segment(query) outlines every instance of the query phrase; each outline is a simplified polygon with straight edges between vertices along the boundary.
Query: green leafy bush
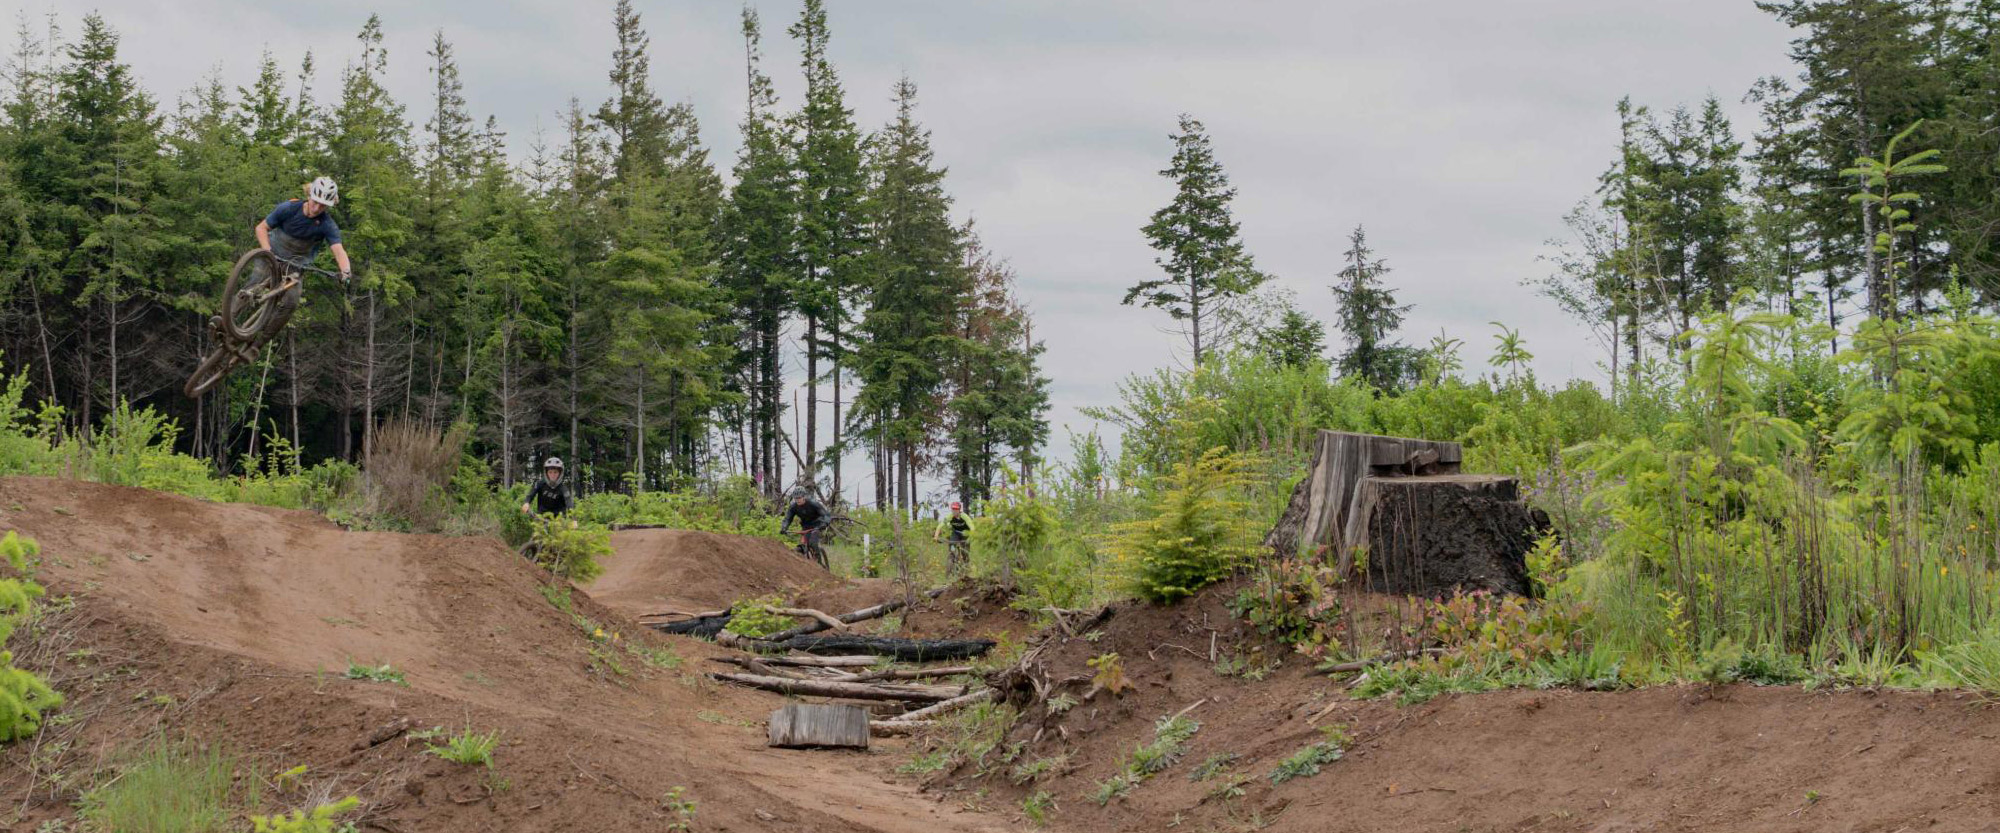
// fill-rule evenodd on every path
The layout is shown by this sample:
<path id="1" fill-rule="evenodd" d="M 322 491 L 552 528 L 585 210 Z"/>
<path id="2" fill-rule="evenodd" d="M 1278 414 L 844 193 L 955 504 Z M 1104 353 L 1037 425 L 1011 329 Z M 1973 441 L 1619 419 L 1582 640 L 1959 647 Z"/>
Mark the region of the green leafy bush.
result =
<path id="1" fill-rule="evenodd" d="M 1163 604 L 1179 600 L 1229 575 L 1257 551 L 1259 529 L 1241 493 L 1254 482 L 1252 458 L 1216 449 L 1178 467 L 1160 480 L 1157 515 L 1113 527 L 1107 549 L 1132 572 L 1135 591 L 1143 598 Z"/>
<path id="2" fill-rule="evenodd" d="M 577 582 L 587 582 L 602 574 L 603 568 L 597 559 L 612 555 L 609 532 L 605 529 L 583 525 L 574 520 L 561 517 L 536 518 L 532 540 L 535 547 L 535 560 L 556 575 Z"/>
<path id="3" fill-rule="evenodd" d="M 770 608 L 785 606 L 785 599 L 777 594 L 739 601 L 731 607 L 731 617 L 724 629 L 739 636 L 761 638 L 786 630 L 794 626 L 794 621 L 788 617 L 770 612 Z"/>

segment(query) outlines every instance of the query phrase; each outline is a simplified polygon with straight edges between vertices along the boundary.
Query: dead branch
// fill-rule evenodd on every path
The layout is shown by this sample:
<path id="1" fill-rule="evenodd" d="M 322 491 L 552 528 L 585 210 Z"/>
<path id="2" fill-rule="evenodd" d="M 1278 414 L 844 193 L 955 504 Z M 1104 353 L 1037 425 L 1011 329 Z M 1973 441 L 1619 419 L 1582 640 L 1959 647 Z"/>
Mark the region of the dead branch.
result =
<path id="1" fill-rule="evenodd" d="M 847 630 L 848 624 L 835 617 L 815 609 L 764 606 L 766 610 L 773 614 L 798 618 L 808 618 L 816 620 L 827 627 L 839 631 Z"/>

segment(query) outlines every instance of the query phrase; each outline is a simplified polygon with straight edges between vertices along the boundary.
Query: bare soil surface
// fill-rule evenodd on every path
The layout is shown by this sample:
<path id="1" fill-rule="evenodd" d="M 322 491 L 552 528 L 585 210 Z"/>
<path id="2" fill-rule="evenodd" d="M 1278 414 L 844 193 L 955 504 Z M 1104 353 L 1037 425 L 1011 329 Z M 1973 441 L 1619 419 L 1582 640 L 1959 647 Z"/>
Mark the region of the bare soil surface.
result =
<path id="1" fill-rule="evenodd" d="M 1122 604 L 1092 639 L 1065 639 L 1048 649 L 1052 675 L 1079 704 L 1058 715 L 1031 706 L 1009 738 L 1024 745 L 1015 763 L 1068 756 L 1068 775 L 1027 785 L 1014 785 L 1008 766 L 966 766 L 933 787 L 986 796 L 985 807 L 1011 808 L 1033 792 L 1047 790 L 1058 805 L 1057 826 L 1080 831 L 1125 831 L 1177 823 L 1178 829 L 1305 831 L 1835 831 L 2000 830 L 2000 710 L 1964 692 L 1805 691 L 1795 687 L 1667 687 L 1612 693 L 1517 691 L 1447 697 L 1413 707 L 1347 698 L 1344 685 L 1269 647 L 1257 655 L 1258 635 L 1228 615 L 1224 602 L 1235 590 L 1224 585 L 1174 608 Z M 1133 748 L 1152 740 L 1156 720 L 1189 709 L 1202 726 L 1178 762 L 1103 807 L 1086 797 L 1122 767 Z M 1344 725 L 1356 740 L 1345 756 L 1318 774 L 1273 786 L 1270 776 L 1279 762 L 1318 740 L 1329 725 Z M 1116 651 L 1133 689 L 1083 700 L 1093 673 L 1086 660 Z M 1193 771 L 1215 756 L 1236 756 L 1225 770 L 1245 777 L 1240 797 L 1211 796 L 1228 775 L 1195 781 Z M 1283 660 L 1260 681 L 1218 674 L 1217 661 L 1239 656 L 1262 668 L 1261 653 Z"/>
<path id="2" fill-rule="evenodd" d="M 728 608 L 734 601 L 771 594 L 790 597 L 815 588 L 844 588 L 847 583 L 803 558 L 785 544 L 771 539 L 693 531 L 648 529 L 614 532 L 611 539 L 616 555 L 602 561 L 606 572 L 584 588 L 595 600 L 631 617 L 668 611 L 695 613 Z"/>
<path id="3" fill-rule="evenodd" d="M 65 481 L 0 478 L 0 525 L 37 538 L 44 548 L 39 577 L 61 603 L 36 632 L 15 637 L 21 664 L 45 673 L 68 698 L 61 723 L 0 753 L 0 826 L 29 831 L 47 819 L 72 817 L 78 791 L 108 778 L 119 751 L 159 734 L 228 749 L 243 758 L 238 779 L 265 779 L 301 763 L 309 767 L 305 785 L 287 794 L 265 786 L 265 811 L 308 805 L 317 797 L 357 794 L 366 802 L 360 828 L 400 833 L 511 830 L 658 830 L 676 819 L 663 800 L 675 786 L 699 804 L 694 830 L 869 831 L 1006 830 L 1012 825 L 925 797 L 890 773 L 901 757 L 885 749 L 862 754 L 766 750 L 761 722 L 780 701 L 771 695 L 715 685 L 700 675 L 717 648 L 699 641 L 658 637 L 578 592 L 570 602 L 580 621 L 543 598 L 545 575 L 495 540 L 346 532 L 310 513 L 208 503 L 154 492 Z M 492 770 L 444 762 L 404 735 L 370 746 L 375 730 L 405 718 L 416 726 L 501 732 Z M 408 685 L 344 679 L 349 660 L 402 671 Z M 633 642 L 676 667 L 650 665 Z"/>
<path id="4" fill-rule="evenodd" d="M 560 608 L 544 592 L 550 578 L 495 540 L 346 532 L 317 516 L 61 480 L 0 478 L 0 525 L 40 540 L 48 615 L 12 640 L 20 664 L 44 673 L 69 700 L 37 738 L 0 749 L 0 828 L 25 831 L 75 815 L 79 792 L 113 777 L 120 754 L 151 737 L 182 738 L 238 754 L 240 783 L 263 782 L 262 812 L 308 806 L 329 796 L 360 795 L 359 829 L 396 832 L 661 830 L 678 819 L 663 800 L 676 786 L 698 804 L 695 831 L 994 831 L 1027 829 L 1020 800 L 1046 790 L 1052 830 L 1501 831 L 1966 831 L 2000 829 L 2000 712 L 1965 694 L 1682 687 L 1606 694 L 1519 691 L 1449 698 L 1407 708 L 1348 699 L 1343 685 L 1266 645 L 1225 610 L 1226 586 L 1169 609 L 1123 604 L 1104 622 L 1055 639 L 1043 655 L 1077 705 L 1058 715 L 1034 706 L 1012 731 L 1020 763 L 1067 753 L 1069 766 L 1035 783 L 1014 784 L 1010 764 L 970 765 L 922 784 L 893 770 L 909 756 L 902 740 L 862 753 L 767 750 L 762 721 L 782 699 L 707 681 L 716 645 L 657 635 L 632 623 L 630 614 L 723 606 L 737 598 L 780 591 L 836 613 L 886 598 L 895 588 L 879 582 L 838 582 L 773 542 L 657 530 L 620 533 L 606 575 Z M 1029 640 L 1030 618 L 992 589 L 965 584 L 898 617 L 902 634 Z M 1086 797 L 1152 734 L 1155 720 L 1187 709 L 1203 726 L 1179 761 L 1102 807 Z M 396 723 L 501 733 L 493 769 L 457 765 L 426 753 L 424 742 L 379 730 Z M 1347 725 L 1356 743 L 1320 774 L 1272 786 L 1271 770 L 1334 724 Z M 1084 700 L 1091 657 L 1118 652 L 1134 689 Z M 1197 763 L 1231 754 L 1242 795 L 1210 796 L 1221 779 L 1191 780 Z M 348 663 L 393 666 L 407 685 L 345 679 Z M 302 785 L 280 791 L 272 777 L 299 764 L 309 767 Z M 1219 660 L 1253 676 L 1218 674 Z"/>

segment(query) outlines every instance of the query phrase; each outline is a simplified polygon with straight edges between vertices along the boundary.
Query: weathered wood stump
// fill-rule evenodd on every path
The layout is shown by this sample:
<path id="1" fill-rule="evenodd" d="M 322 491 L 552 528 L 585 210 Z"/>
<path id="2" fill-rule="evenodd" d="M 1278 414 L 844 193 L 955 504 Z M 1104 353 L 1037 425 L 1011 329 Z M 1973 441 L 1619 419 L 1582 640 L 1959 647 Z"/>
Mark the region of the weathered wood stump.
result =
<path id="1" fill-rule="evenodd" d="M 869 711 L 863 707 L 844 705 L 789 704 L 773 712 L 769 720 L 768 746 L 783 748 L 847 748 L 868 749 L 870 736 Z"/>
<path id="2" fill-rule="evenodd" d="M 1357 491 L 1358 522 L 1349 528 L 1347 553 L 1356 560 L 1364 551 L 1367 584 L 1372 591 L 1437 597 L 1458 590 L 1528 595 L 1532 591 L 1524 558 L 1537 539 L 1536 524 L 1527 505 L 1519 501 L 1516 480 L 1510 477 L 1474 475 L 1443 475 L 1426 477 L 1365 478 Z"/>
<path id="3" fill-rule="evenodd" d="M 1375 591 L 1443 597 L 1458 589 L 1524 594 L 1531 591 L 1524 560 L 1542 526 L 1519 499 L 1517 480 L 1505 476 L 1460 474 L 1463 451 L 1459 444 L 1322 430 L 1317 438 L 1308 471 L 1265 543 L 1280 557 L 1311 557 L 1331 560 L 1345 578 L 1363 580 Z"/>

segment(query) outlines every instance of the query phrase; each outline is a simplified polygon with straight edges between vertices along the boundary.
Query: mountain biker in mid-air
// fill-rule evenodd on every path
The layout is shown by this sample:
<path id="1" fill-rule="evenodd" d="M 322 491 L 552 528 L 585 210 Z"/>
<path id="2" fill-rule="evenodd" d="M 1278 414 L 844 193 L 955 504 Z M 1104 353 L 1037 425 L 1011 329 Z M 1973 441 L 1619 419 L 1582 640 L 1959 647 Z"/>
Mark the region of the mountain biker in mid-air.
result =
<path id="1" fill-rule="evenodd" d="M 338 189 L 333 179 L 321 175 L 306 187 L 306 198 L 282 201 L 254 228 L 259 246 L 282 260 L 297 264 L 309 264 L 323 242 L 333 255 L 343 282 L 351 278 L 351 262 L 344 248 L 339 228 L 328 210 L 338 203 Z M 265 332 L 276 333 L 284 326 L 295 309 L 301 296 L 302 287 L 294 286 L 279 302 L 275 315 Z"/>
<path id="2" fill-rule="evenodd" d="M 558 457 L 549 457 L 544 464 L 544 478 L 534 484 L 521 508 L 524 514 L 544 516 L 554 516 L 566 514 L 574 508 L 574 499 L 564 481 L 564 462 Z"/>
<path id="3" fill-rule="evenodd" d="M 824 566 L 825 558 L 824 550 L 820 544 L 820 537 L 825 528 L 831 523 L 832 515 L 825 505 L 810 495 L 805 488 L 794 488 L 790 494 L 792 501 L 785 514 L 781 526 L 781 534 L 789 534 L 791 523 L 796 518 L 800 523 L 804 539 L 802 543 L 807 552 Z"/>
<path id="4" fill-rule="evenodd" d="M 933 541 L 938 542 L 942 536 L 948 543 L 949 554 L 948 561 L 948 573 L 957 574 L 967 565 L 969 552 L 969 534 L 972 529 L 972 521 L 962 513 L 962 504 L 954 501 L 950 506 L 950 515 L 940 521 L 933 534 Z"/>

